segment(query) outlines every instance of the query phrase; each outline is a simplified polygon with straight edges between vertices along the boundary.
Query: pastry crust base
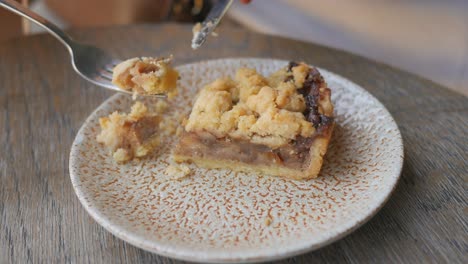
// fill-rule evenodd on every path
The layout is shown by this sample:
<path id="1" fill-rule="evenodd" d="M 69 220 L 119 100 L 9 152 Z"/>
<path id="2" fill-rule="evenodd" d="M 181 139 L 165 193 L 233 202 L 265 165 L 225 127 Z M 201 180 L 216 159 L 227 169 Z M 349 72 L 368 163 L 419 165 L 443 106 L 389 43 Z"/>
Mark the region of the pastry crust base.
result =
<path id="1" fill-rule="evenodd" d="M 193 163 L 200 167 L 206 168 L 225 169 L 229 169 L 242 172 L 263 174 L 297 180 L 303 180 L 315 178 L 318 176 L 323 163 L 323 159 L 330 141 L 334 124 L 331 123 L 324 134 L 313 139 L 310 147 L 308 159 L 304 161 L 303 166 L 296 168 L 287 167 L 279 163 L 259 164 L 249 163 L 235 159 L 235 156 L 223 158 L 215 155 L 209 155 L 212 153 L 199 153 L 193 152 L 193 149 L 187 151 L 192 151 L 191 155 L 185 154 L 186 147 L 180 144 L 173 154 L 174 160 L 179 163 L 186 162 Z M 185 133 L 182 137 L 187 136 Z"/>

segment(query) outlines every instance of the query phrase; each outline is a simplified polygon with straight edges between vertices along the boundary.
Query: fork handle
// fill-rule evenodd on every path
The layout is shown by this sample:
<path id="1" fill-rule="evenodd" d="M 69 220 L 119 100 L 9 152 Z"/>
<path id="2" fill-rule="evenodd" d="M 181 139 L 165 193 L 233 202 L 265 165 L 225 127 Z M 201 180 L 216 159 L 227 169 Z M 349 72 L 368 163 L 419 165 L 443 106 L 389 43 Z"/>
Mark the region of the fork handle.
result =
<path id="1" fill-rule="evenodd" d="M 73 44 L 73 40 L 64 32 L 58 27 L 54 24 L 44 18 L 36 13 L 25 7 L 19 3 L 13 0 L 0 0 L 0 6 L 1 6 L 10 11 L 24 17 L 42 27 L 48 31 L 62 43 L 63 43 L 71 53 L 71 47 Z"/>

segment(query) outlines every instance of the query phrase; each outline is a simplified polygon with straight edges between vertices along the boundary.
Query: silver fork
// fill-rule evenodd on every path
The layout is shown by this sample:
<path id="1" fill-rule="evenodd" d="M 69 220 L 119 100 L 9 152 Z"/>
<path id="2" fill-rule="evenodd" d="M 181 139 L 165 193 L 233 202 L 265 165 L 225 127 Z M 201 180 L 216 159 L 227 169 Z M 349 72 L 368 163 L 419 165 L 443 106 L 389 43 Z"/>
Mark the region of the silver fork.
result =
<path id="1" fill-rule="evenodd" d="M 104 51 L 96 47 L 79 43 L 75 41 L 54 24 L 15 1 L 11 0 L 0 0 L 0 5 L 8 10 L 13 12 L 26 18 L 44 28 L 61 42 L 67 49 L 71 55 L 72 65 L 75 71 L 82 77 L 95 85 L 116 91 L 131 94 L 131 92 L 123 90 L 112 84 L 112 72 L 115 65 L 122 62 L 112 57 Z M 166 95 L 161 94 L 159 95 L 153 95 L 151 96 L 164 97 Z"/>

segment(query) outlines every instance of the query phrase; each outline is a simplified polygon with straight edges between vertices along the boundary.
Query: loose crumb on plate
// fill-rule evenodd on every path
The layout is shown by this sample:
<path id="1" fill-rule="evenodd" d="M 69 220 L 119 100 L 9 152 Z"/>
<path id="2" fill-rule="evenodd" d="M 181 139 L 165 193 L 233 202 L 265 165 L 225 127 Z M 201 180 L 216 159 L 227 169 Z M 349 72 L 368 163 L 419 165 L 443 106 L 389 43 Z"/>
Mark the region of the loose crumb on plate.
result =
<path id="1" fill-rule="evenodd" d="M 191 170 L 188 166 L 184 165 L 169 165 L 166 169 L 164 173 L 168 176 L 171 176 L 171 179 L 175 180 L 177 179 L 181 179 L 187 177 L 191 174 L 192 171 Z"/>
<path id="2" fill-rule="evenodd" d="M 160 114 L 164 113 L 168 108 L 168 103 L 166 101 L 162 100 L 158 100 L 154 105 L 154 108 L 155 112 L 156 112 Z"/>

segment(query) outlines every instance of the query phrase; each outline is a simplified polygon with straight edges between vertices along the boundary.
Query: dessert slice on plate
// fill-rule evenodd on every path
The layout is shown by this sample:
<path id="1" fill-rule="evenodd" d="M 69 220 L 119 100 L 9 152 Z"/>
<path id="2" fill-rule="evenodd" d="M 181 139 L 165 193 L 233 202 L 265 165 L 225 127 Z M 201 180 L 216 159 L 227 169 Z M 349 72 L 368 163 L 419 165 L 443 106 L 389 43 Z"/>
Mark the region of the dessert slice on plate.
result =
<path id="1" fill-rule="evenodd" d="M 132 159 L 147 156 L 159 143 L 159 138 L 156 133 L 161 119 L 157 114 L 151 111 L 141 102 L 137 102 L 132 106 L 130 114 L 114 112 L 107 117 L 103 117 L 99 119 L 101 130 L 97 137 L 97 141 L 105 145 L 111 152 L 114 159 L 119 162 L 124 162 Z"/>
<path id="2" fill-rule="evenodd" d="M 331 91 L 317 69 L 306 64 L 292 62 L 285 67 L 267 77 L 262 76 L 253 69 L 242 68 L 237 71 L 235 79 L 225 78 L 219 79 L 206 86 L 199 92 L 180 139 L 173 153 L 175 162 L 192 162 L 201 167 L 212 168 L 227 168 L 238 171 L 255 172 L 295 179 L 306 179 L 318 177 L 334 125 L 333 106 L 330 99 Z"/>
<path id="3" fill-rule="evenodd" d="M 124 90 L 132 91 L 136 94 L 167 94 L 171 97 L 177 94 L 176 85 L 179 75 L 177 71 L 171 67 L 172 57 L 166 58 L 156 58 L 145 57 L 141 58 L 132 58 L 118 64 L 113 71 L 113 79 L 112 81 L 115 85 Z"/>

